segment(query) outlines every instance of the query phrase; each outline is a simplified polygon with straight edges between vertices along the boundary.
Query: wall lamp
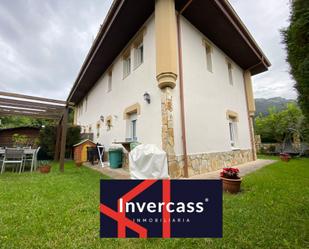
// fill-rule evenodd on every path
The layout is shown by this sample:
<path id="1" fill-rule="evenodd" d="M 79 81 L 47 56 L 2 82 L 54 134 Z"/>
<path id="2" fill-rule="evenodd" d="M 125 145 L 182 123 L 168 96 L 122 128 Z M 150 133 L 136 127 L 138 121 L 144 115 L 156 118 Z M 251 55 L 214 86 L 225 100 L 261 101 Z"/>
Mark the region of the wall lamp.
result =
<path id="1" fill-rule="evenodd" d="M 143 96 L 145 101 L 149 104 L 150 104 L 151 100 L 150 94 L 147 92 L 145 92 Z"/>

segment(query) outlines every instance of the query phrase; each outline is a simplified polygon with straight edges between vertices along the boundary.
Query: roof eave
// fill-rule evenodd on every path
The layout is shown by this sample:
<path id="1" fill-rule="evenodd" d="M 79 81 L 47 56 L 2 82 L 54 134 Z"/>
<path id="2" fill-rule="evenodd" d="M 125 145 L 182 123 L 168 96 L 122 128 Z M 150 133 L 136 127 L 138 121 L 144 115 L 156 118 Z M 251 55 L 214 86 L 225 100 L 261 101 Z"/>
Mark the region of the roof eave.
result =
<path id="1" fill-rule="evenodd" d="M 93 86 L 95 78 L 99 77 L 96 67 L 99 67 L 97 58 L 107 57 L 102 55 L 102 51 L 98 52 L 104 44 L 106 37 L 110 36 L 110 28 L 113 27 L 114 35 L 116 22 L 114 20 L 118 18 L 119 12 L 128 7 L 128 2 L 124 0 L 114 0 L 108 13 L 86 57 L 68 97 L 68 101 L 78 104 L 81 100 Z M 251 58 L 251 62 L 243 66 L 243 70 L 250 70 L 253 75 L 267 71 L 271 64 L 248 30 L 243 23 L 229 2 L 225 0 L 213 0 L 212 4 L 215 4 L 220 11 L 236 31 L 233 31 L 238 34 L 238 41 L 240 38 L 247 47 L 251 54 L 249 58 Z M 176 0 L 176 6 L 180 7 L 181 3 L 188 2 L 184 0 Z M 140 14 L 144 19 L 149 13 L 150 9 Z M 111 57 L 103 59 L 105 62 L 112 59 Z M 237 52 L 235 55 L 235 47 L 227 49 L 234 49 L 234 56 L 237 57 Z M 149 2 L 144 2 L 142 2 L 144 7 L 146 3 L 149 5 Z M 127 39 L 129 34 L 127 32 L 126 38 L 122 37 L 122 39 Z M 145 10 L 141 6 L 138 11 Z M 192 5 L 199 2 L 192 1 Z M 121 18 L 125 18 L 123 12 Z M 130 2 L 130 6 L 135 5 Z M 135 11 L 135 15 L 140 12 Z M 106 70 L 101 67 L 100 70 Z M 90 68 L 92 64 L 94 68 Z M 89 80 L 90 74 L 92 78 Z M 130 21 L 131 27 L 133 25 Z M 133 6 L 130 11 L 132 12 Z M 201 24 L 202 20 L 200 20 L 200 25 Z M 108 46 L 111 46 L 111 42 Z"/>
<path id="2" fill-rule="evenodd" d="M 100 28 L 98 34 L 97 34 L 95 39 L 92 44 L 90 49 L 86 56 L 76 79 L 67 99 L 68 102 L 72 102 L 71 100 L 77 87 L 78 87 L 81 77 L 89 65 L 91 59 L 95 53 L 100 42 L 102 38 L 107 31 L 107 28 L 111 23 L 117 13 L 116 9 L 118 9 L 120 4 L 124 2 L 124 0 L 113 0 L 112 4 L 103 22 L 100 26 Z"/>
<path id="3" fill-rule="evenodd" d="M 220 7 L 220 2 L 228 12 L 230 15 L 234 20 L 243 33 L 247 38 L 250 44 L 260 56 L 261 63 L 265 65 L 266 69 L 267 68 L 271 66 L 271 64 L 269 60 L 260 47 L 243 22 L 237 13 L 229 2 L 230 1 L 222 0 L 214 0 Z"/>

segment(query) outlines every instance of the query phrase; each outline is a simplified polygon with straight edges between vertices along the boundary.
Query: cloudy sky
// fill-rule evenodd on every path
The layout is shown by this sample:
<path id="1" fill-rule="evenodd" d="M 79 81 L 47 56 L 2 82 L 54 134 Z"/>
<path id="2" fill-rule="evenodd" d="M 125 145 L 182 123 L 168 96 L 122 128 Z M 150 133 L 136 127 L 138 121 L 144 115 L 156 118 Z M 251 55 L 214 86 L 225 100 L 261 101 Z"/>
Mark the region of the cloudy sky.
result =
<path id="1" fill-rule="evenodd" d="M 0 91 L 5 91 L 42 96 L 59 99 L 66 99 L 86 55 L 97 32 L 113 0 L 0 0 Z M 286 55 L 282 45 L 279 30 L 288 25 L 289 7 L 289 0 L 231 0 L 232 4 L 272 63 L 270 71 L 254 77 L 254 83 L 255 97 L 262 97 L 266 98 L 279 96 L 287 98 L 296 98 L 296 94 L 293 88 L 293 81 L 288 73 L 288 66 L 285 60 Z"/>

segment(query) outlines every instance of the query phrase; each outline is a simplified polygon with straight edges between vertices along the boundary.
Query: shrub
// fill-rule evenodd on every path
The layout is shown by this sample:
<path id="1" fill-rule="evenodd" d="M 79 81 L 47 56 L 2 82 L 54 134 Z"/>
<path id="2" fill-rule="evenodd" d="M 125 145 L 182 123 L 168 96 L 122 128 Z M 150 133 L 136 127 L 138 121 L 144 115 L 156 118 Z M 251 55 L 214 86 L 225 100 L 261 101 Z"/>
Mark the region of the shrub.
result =
<path id="1" fill-rule="evenodd" d="M 41 149 L 38 156 L 40 160 L 49 160 L 53 159 L 55 152 L 56 139 L 57 131 L 57 127 L 53 126 L 47 126 L 40 130 L 40 143 Z M 72 156 L 72 149 L 73 145 L 81 141 L 80 134 L 81 130 L 79 126 L 69 126 L 67 131 L 66 146 L 66 158 L 71 158 Z"/>

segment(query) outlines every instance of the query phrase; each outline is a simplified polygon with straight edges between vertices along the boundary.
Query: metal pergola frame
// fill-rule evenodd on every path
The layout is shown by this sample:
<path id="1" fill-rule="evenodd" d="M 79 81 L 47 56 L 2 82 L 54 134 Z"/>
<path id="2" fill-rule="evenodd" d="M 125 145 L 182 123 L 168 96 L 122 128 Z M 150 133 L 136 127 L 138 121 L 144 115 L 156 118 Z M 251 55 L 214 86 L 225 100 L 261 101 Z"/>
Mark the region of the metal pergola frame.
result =
<path id="1" fill-rule="evenodd" d="M 4 92 L 0 91 L 0 116 L 26 116 L 34 118 L 49 119 L 53 120 L 58 121 L 57 130 L 55 150 L 54 161 L 60 161 L 60 171 L 63 172 L 64 170 L 65 148 L 66 146 L 66 140 L 68 117 L 69 108 L 73 106 L 73 103 L 65 101 L 46 98 L 32 96 L 20 94 Z"/>

